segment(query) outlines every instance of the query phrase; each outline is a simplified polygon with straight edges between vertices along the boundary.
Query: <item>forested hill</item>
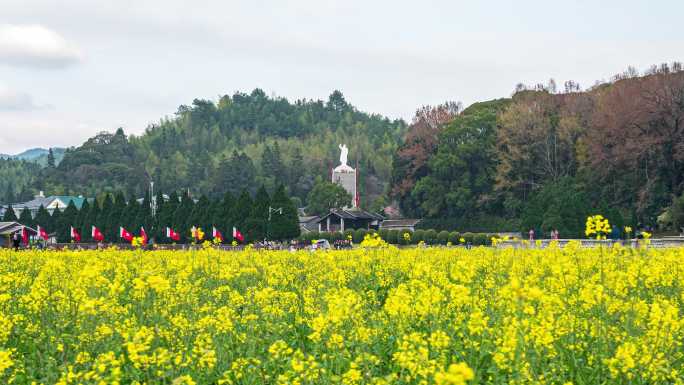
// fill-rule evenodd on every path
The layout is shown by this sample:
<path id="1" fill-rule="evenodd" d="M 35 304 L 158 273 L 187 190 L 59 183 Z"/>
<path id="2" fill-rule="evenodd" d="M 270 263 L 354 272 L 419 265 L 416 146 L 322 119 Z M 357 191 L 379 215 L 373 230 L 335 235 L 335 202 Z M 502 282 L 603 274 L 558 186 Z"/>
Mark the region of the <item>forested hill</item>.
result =
<path id="1" fill-rule="evenodd" d="M 181 105 L 173 118 L 165 119 L 150 127 L 140 136 L 128 136 L 120 129 L 113 133 L 101 133 L 80 146 L 67 150 L 62 161 L 55 168 L 48 167 L 33 181 L 32 188 L 55 194 L 71 193 L 92 196 L 107 191 L 121 190 L 128 196 L 142 196 L 151 177 L 158 188 L 166 192 L 188 190 L 197 195 L 218 196 L 228 191 L 238 194 L 244 187 L 253 192 L 262 184 L 272 191 L 279 183 L 284 183 L 292 195 L 303 201 L 317 178 L 328 179 L 331 167 L 337 166 L 339 154 L 338 144 L 345 143 L 351 148 L 349 162 L 360 169 L 359 189 L 364 206 L 379 206 L 386 202 L 383 196 L 391 175 L 391 159 L 407 128 L 405 122 L 359 111 L 345 100 L 341 92 L 334 91 L 327 100 L 300 100 L 291 102 L 284 98 L 267 96 L 262 90 L 256 89 L 249 94 L 238 93 L 221 97 L 217 102 L 195 99 L 191 105 Z"/>
<path id="2" fill-rule="evenodd" d="M 423 223 L 432 227 L 477 231 L 526 230 L 532 228 L 546 232 L 555 228 L 568 237 L 583 236 L 585 218 L 590 214 L 600 213 L 607 216 L 618 232 L 626 226 L 646 225 L 677 232 L 684 224 L 684 72 L 680 63 L 650 68 L 643 76 L 632 69 L 584 92 L 573 82 L 566 83 L 563 91 L 558 90 L 554 82 L 530 88 L 519 86 L 512 98 L 474 104 L 462 112 L 445 105 L 419 111 L 395 157 L 391 191 L 405 215 L 430 218 Z"/>

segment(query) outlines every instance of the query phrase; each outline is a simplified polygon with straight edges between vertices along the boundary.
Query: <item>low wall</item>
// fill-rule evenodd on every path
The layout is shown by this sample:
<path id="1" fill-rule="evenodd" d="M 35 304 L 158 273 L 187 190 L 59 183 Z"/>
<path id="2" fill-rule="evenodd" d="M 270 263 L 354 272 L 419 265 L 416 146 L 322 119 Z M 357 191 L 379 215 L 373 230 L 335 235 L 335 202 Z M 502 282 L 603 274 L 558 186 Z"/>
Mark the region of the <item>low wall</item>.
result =
<path id="1" fill-rule="evenodd" d="M 591 248 L 601 246 L 612 247 L 616 242 L 625 246 L 638 247 L 640 243 L 643 244 L 644 240 L 638 240 L 634 239 L 628 240 L 606 240 L 584 239 L 562 239 L 557 240 L 559 247 L 563 247 L 571 241 L 579 241 L 582 247 Z M 514 241 L 510 240 L 506 241 L 500 241 L 496 246 L 502 248 L 508 247 L 519 248 L 546 248 L 554 240 L 548 239 L 543 239 L 525 244 L 524 244 L 519 241 Z M 684 237 L 666 237 L 662 238 L 651 239 L 649 247 L 658 248 L 684 247 Z"/>

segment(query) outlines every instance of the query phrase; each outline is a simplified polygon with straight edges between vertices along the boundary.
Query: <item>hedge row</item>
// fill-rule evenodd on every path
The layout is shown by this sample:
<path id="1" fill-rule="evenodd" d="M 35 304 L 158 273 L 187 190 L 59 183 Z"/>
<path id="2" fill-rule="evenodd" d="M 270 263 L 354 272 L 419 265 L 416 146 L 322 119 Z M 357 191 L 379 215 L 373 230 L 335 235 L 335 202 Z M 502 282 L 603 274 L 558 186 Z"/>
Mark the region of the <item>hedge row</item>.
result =
<path id="1" fill-rule="evenodd" d="M 339 232 L 332 233 L 322 232 L 323 233 L 314 232 L 303 234 L 298 240 L 308 242 L 317 239 L 326 239 L 330 241 L 344 240 L 351 236 L 353 243 L 360 243 L 368 233 L 379 233 L 380 237 L 390 244 L 408 245 L 423 242 L 430 245 L 445 245 L 449 243 L 456 245 L 461 244 L 461 238 L 465 243 L 477 246 L 482 245 L 491 245 L 491 234 L 483 233 L 472 233 L 468 232 L 464 233 L 454 232 L 418 229 L 414 232 L 407 230 L 382 230 L 378 231 L 374 230 L 356 229 L 358 230 L 347 230 L 343 233 Z M 404 234 L 408 234 L 408 241 Z"/>
<path id="2" fill-rule="evenodd" d="M 481 215 L 475 217 L 445 218 L 424 218 L 417 224 L 417 228 L 426 230 L 430 229 L 450 231 L 457 229 L 467 230 L 468 232 L 479 233 L 512 232 L 521 230 L 521 226 L 519 220 L 502 218 L 493 216 Z"/>

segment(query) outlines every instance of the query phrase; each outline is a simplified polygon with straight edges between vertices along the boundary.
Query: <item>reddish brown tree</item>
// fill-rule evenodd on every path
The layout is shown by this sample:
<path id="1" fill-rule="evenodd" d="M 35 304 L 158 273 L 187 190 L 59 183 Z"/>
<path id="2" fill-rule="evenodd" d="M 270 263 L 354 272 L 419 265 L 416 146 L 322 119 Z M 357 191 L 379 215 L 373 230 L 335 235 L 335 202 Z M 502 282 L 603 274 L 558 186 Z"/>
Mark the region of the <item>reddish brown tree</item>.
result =
<path id="1" fill-rule="evenodd" d="M 671 199 L 668 194 L 680 195 L 682 191 L 684 152 L 684 72 L 672 73 L 661 68 L 653 74 L 644 77 L 621 80 L 595 91 L 596 108 L 587 140 L 589 147 L 589 164 L 599 182 L 612 187 L 614 200 L 620 203 L 634 199 L 638 213 L 653 205 L 659 205 Z"/>
<path id="2" fill-rule="evenodd" d="M 448 102 L 435 106 L 425 106 L 417 110 L 402 145 L 397 151 L 395 156 L 391 187 L 391 196 L 399 200 L 401 208 L 406 212 L 411 212 L 411 204 L 407 200 L 413 187 L 418 179 L 427 174 L 427 161 L 436 148 L 439 134 L 445 125 L 461 112 L 463 105 L 459 102 Z"/>

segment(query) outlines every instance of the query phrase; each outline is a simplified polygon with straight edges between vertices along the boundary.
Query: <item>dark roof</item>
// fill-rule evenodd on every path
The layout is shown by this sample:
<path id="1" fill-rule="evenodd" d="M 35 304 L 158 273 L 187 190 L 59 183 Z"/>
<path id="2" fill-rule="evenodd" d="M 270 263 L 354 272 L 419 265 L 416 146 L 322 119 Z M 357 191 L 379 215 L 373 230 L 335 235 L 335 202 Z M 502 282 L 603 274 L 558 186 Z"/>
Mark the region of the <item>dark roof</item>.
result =
<path id="1" fill-rule="evenodd" d="M 382 227 L 412 227 L 418 224 L 421 220 L 422 219 L 399 219 L 395 220 L 384 220 L 382 224 Z"/>
<path id="2" fill-rule="evenodd" d="M 315 216 L 300 216 L 298 217 L 299 221 L 299 223 L 306 223 L 310 222 L 319 218 L 320 217 L 313 215 Z"/>
<path id="3" fill-rule="evenodd" d="M 329 216 L 333 215 L 341 218 L 353 220 L 376 220 L 383 221 L 384 217 L 378 214 L 366 211 L 361 209 L 356 208 L 354 209 L 331 209 L 329 213 L 321 217 L 317 222 L 320 223 Z"/>
<path id="4" fill-rule="evenodd" d="M 36 230 L 29 227 L 23 225 L 17 222 L 0 222 L 0 235 L 6 235 L 14 233 L 22 230 L 25 226 L 27 230 L 31 233 L 36 234 L 37 232 Z"/>
<path id="5" fill-rule="evenodd" d="M 301 229 L 306 232 L 313 232 L 318 231 L 318 221 L 319 217 L 317 216 L 299 216 L 299 221 L 300 229 Z"/>
<path id="6" fill-rule="evenodd" d="M 21 209 L 38 210 L 40 206 L 46 207 L 50 204 L 55 200 L 58 199 L 67 206 L 69 205 L 70 201 L 73 201 L 77 209 L 81 209 L 86 199 L 87 198 L 82 197 L 70 196 L 50 196 L 46 197 L 37 197 L 31 201 L 20 203 L 15 203 L 10 205 L 15 209 Z M 5 204 L 4 208 L 8 208 L 10 206 Z"/>

